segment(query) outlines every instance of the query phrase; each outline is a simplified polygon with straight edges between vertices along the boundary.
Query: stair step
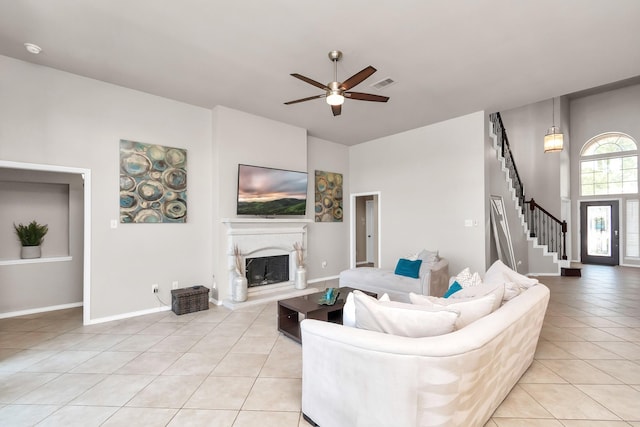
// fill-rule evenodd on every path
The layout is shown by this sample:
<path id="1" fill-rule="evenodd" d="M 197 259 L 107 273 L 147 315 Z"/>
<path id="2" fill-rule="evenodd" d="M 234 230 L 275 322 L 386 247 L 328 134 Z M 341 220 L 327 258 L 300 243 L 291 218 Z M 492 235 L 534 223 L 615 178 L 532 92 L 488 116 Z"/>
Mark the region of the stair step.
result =
<path id="1" fill-rule="evenodd" d="M 561 269 L 561 276 L 566 276 L 581 277 L 581 268 L 577 267 L 564 267 L 562 268 Z"/>

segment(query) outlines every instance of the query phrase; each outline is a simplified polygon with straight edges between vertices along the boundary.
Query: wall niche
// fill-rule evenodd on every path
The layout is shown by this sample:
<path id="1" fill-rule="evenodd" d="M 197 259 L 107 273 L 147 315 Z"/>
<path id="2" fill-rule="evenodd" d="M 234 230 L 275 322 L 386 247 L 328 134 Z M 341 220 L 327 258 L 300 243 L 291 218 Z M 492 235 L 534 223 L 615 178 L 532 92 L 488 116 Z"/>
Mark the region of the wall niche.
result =
<path id="1" fill-rule="evenodd" d="M 0 212 L 0 240 L 8 242 L 0 247 L 0 259 L 20 259 L 20 244 L 14 232 L 13 224 L 27 224 L 33 220 L 41 224 L 47 224 L 49 229 L 42 247 L 42 258 L 69 256 L 69 201 L 70 189 L 68 183 L 11 181 L 1 180 L 0 185 L 0 200 L 2 200 L 2 208 Z"/>

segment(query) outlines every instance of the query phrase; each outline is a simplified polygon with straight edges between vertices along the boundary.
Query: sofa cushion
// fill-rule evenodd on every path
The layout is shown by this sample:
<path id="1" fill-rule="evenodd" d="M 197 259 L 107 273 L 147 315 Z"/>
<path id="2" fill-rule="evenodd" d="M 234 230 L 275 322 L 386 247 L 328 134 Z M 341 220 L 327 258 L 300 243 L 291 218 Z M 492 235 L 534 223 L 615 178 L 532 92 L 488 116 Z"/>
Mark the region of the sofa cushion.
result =
<path id="1" fill-rule="evenodd" d="M 461 300 L 481 297 L 487 295 L 492 294 L 496 295 L 492 311 L 495 311 L 502 303 L 505 293 L 505 288 L 504 284 L 488 283 L 484 283 L 480 285 L 461 289 L 460 291 L 452 294 L 449 298 L 451 300 Z"/>
<path id="2" fill-rule="evenodd" d="M 400 275 L 412 278 L 419 278 L 420 267 L 422 263 L 420 259 L 413 261 L 404 258 L 400 258 L 397 264 L 394 272 L 396 275 Z"/>
<path id="3" fill-rule="evenodd" d="M 350 292 L 347 296 L 343 310 L 343 325 L 350 327 L 356 327 L 356 320 L 355 305 L 353 293 L 354 292 Z M 378 301 L 390 301 L 390 297 L 386 292 L 383 295 L 379 297 Z"/>
<path id="4" fill-rule="evenodd" d="M 455 323 L 455 330 L 460 329 L 477 320 L 491 313 L 494 309 L 495 303 L 497 299 L 497 295 L 493 293 L 477 298 L 459 299 L 446 299 L 442 298 L 438 303 L 434 302 L 434 298 L 410 293 L 410 299 L 413 304 L 429 307 L 433 309 L 455 309 L 461 313 Z M 501 301 L 499 298 L 498 305 Z"/>
<path id="5" fill-rule="evenodd" d="M 433 308 L 411 304 L 396 302 L 381 302 L 359 291 L 353 291 L 354 297 L 356 317 L 356 327 L 362 329 L 409 337 L 425 337 L 445 334 L 453 331 L 459 314 L 456 310 L 441 307 Z"/>
<path id="6" fill-rule="evenodd" d="M 501 261 L 497 259 L 486 272 L 484 278 L 484 282 L 495 283 L 500 283 L 511 282 L 523 287 L 528 288 L 539 283 L 538 279 L 527 277 L 513 270 L 507 266 Z"/>
<path id="7" fill-rule="evenodd" d="M 518 273 L 507 266 L 502 261 L 498 260 L 486 271 L 484 278 L 484 283 L 500 284 L 504 284 L 505 289 L 503 299 L 504 301 L 508 301 L 512 299 L 528 288 L 539 283 L 537 279 L 531 278 Z"/>

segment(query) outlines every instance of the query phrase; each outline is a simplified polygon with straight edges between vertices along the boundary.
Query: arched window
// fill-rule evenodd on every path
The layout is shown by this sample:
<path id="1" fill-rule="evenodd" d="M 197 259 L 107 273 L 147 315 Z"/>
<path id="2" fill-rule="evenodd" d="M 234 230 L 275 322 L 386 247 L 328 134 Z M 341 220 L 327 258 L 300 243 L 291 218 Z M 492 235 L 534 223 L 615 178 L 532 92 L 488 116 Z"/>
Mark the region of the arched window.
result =
<path id="1" fill-rule="evenodd" d="M 628 135 L 616 132 L 600 134 L 588 141 L 582 148 L 580 166 L 581 196 L 587 196 L 638 193 L 638 150 L 637 143 Z"/>

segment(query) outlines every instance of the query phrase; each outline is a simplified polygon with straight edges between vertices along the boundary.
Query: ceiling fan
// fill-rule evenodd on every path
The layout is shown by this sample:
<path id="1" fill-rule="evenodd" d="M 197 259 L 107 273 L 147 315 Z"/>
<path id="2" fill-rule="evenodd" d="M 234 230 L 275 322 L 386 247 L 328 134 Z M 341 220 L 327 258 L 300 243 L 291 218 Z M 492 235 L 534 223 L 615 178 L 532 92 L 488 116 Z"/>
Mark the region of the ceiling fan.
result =
<path id="1" fill-rule="evenodd" d="M 323 94 L 286 102 L 285 105 L 288 105 L 320 98 L 326 98 L 326 102 L 330 105 L 334 116 L 341 115 L 341 108 L 345 98 L 364 101 L 387 102 L 389 97 L 372 94 L 348 91 L 359 84 L 373 74 L 377 70 L 370 65 L 342 82 L 337 81 L 337 63 L 342 57 L 342 52 L 335 50 L 328 53 L 329 58 L 334 64 L 334 80 L 326 85 L 296 73 L 290 75 L 319 88 L 325 90 Z"/>

